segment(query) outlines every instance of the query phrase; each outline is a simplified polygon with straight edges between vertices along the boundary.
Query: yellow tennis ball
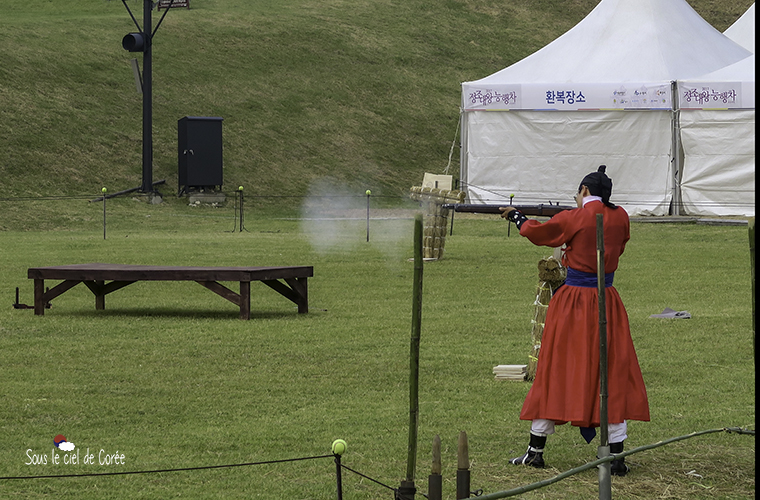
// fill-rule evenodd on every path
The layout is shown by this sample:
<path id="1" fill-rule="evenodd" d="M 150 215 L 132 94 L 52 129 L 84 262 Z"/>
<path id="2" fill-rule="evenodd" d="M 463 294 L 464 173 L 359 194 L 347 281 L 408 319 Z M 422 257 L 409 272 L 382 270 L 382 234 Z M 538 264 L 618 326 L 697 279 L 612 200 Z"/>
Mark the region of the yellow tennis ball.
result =
<path id="1" fill-rule="evenodd" d="M 104 187 L 101 189 L 102 193 L 106 193 L 107 192 L 107 188 L 105 187 Z"/>
<path id="2" fill-rule="evenodd" d="M 371 194 L 371 190 L 367 189 L 365 193 L 368 196 L 372 195 Z"/>
<path id="3" fill-rule="evenodd" d="M 242 185 L 241 184 L 238 188 L 239 191 L 243 191 L 243 189 L 244 189 Z"/>
<path id="4" fill-rule="evenodd" d="M 331 449 L 332 453 L 336 455 L 341 455 L 345 452 L 347 448 L 347 444 L 344 440 L 340 439 L 336 439 L 332 444 Z"/>

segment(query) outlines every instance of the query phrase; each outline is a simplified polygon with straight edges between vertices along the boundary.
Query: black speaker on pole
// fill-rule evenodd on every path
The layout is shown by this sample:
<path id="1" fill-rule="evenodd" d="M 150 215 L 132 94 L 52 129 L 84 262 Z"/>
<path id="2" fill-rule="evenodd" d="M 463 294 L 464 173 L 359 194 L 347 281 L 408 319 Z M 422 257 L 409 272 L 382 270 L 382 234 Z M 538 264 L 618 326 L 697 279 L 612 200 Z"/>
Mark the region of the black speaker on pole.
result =
<path id="1" fill-rule="evenodd" d="M 145 46 L 145 33 L 129 33 L 123 37 L 122 41 L 122 45 L 124 49 L 130 52 L 144 52 Z"/>
<path id="2" fill-rule="evenodd" d="M 187 116 L 178 120 L 178 196 L 193 189 L 212 189 L 223 185 L 223 170 L 222 117 L 203 117 Z"/>

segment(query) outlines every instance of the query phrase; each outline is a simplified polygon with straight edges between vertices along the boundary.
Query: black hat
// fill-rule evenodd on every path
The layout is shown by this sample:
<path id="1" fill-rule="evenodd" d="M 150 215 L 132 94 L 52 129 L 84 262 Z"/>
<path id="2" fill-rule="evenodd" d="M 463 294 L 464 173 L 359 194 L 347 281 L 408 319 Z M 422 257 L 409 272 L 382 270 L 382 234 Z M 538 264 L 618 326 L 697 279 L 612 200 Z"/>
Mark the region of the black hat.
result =
<path id="1" fill-rule="evenodd" d="M 616 208 L 616 206 L 609 201 L 612 191 L 612 180 L 605 174 L 606 170 L 606 165 L 600 165 L 597 171 L 589 174 L 584 177 L 579 186 L 579 192 L 584 185 L 587 186 L 591 195 L 601 197 L 604 204 L 612 208 Z"/>

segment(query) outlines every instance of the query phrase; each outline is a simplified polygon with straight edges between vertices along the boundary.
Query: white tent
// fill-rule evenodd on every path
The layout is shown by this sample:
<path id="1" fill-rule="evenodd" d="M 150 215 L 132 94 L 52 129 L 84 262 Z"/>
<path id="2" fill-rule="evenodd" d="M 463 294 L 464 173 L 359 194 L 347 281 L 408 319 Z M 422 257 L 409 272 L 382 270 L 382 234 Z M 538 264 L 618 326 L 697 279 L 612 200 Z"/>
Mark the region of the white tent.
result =
<path id="1" fill-rule="evenodd" d="M 632 214 L 667 214 L 675 190 L 674 151 L 674 119 L 673 104 L 674 80 L 705 74 L 747 57 L 750 53 L 710 26 L 683 0 L 602 0 L 592 12 L 572 29 L 532 55 L 486 78 L 462 84 L 462 143 L 460 181 L 471 203 L 500 203 L 515 193 L 515 203 L 548 202 L 570 203 L 582 176 L 605 163 L 614 182 L 613 199 Z"/>
<path id="2" fill-rule="evenodd" d="M 754 53 L 755 51 L 755 4 L 753 3 L 744 14 L 723 33 L 737 43 L 746 49 Z"/>
<path id="3" fill-rule="evenodd" d="M 683 207 L 686 213 L 704 215 L 755 215 L 755 58 L 754 54 L 743 60 L 700 77 L 679 81 L 680 133 L 684 157 L 681 190 Z M 730 32 L 737 42 L 754 44 L 754 5 L 724 33 L 728 36 Z"/>

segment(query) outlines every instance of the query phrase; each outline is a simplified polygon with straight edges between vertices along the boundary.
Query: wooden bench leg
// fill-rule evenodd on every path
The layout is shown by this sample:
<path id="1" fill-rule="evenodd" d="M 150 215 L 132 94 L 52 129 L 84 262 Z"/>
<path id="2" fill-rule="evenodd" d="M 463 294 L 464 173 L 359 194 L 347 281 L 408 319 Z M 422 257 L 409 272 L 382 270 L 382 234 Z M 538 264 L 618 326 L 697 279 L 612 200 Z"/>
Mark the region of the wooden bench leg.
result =
<path id="1" fill-rule="evenodd" d="M 44 296 L 44 279 L 34 279 L 34 315 L 44 315 L 45 305 Z"/>
<path id="2" fill-rule="evenodd" d="M 308 291 L 307 278 L 297 278 L 296 281 L 297 285 L 293 288 L 296 288 L 299 294 L 298 311 L 300 314 L 304 314 L 308 313 Z"/>
<path id="3" fill-rule="evenodd" d="M 103 289 L 105 282 L 103 281 L 96 281 L 98 292 L 95 293 L 95 304 L 96 310 L 105 310 L 105 294 Z"/>
<path id="4" fill-rule="evenodd" d="M 249 320 L 250 318 L 250 282 L 242 281 L 240 283 L 240 305 L 239 303 L 240 311 L 240 319 Z"/>
<path id="5" fill-rule="evenodd" d="M 289 278 L 285 280 L 291 287 L 295 294 L 293 300 L 298 305 L 298 314 L 304 314 L 308 313 L 308 285 L 307 278 Z"/>

